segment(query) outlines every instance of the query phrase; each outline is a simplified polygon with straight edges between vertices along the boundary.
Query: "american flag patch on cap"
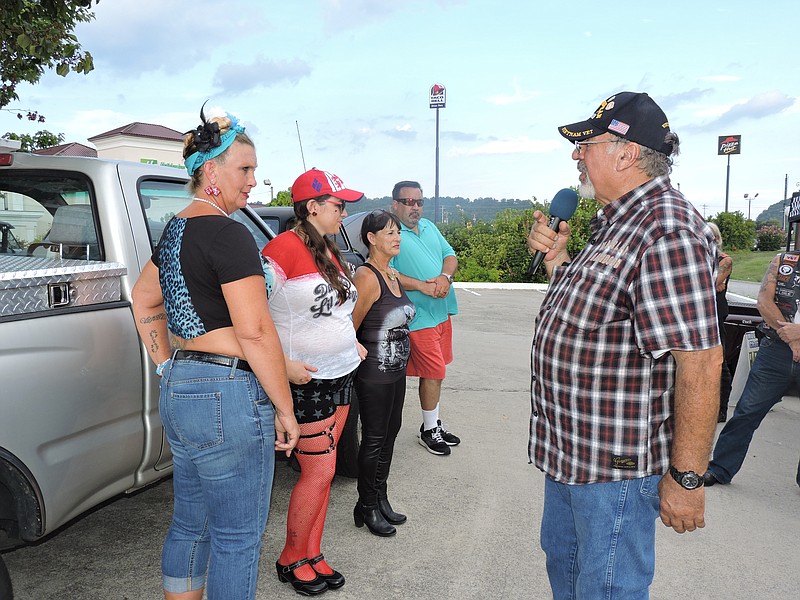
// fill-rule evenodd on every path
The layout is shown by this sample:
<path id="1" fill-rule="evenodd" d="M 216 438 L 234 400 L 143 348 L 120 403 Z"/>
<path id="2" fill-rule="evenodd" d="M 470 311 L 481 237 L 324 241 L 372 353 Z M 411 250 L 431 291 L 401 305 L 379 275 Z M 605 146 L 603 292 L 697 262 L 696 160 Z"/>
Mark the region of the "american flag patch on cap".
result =
<path id="1" fill-rule="evenodd" d="M 608 128 L 609 131 L 613 131 L 622 135 L 626 134 L 630 127 L 629 125 L 619 121 L 613 118 Z"/>

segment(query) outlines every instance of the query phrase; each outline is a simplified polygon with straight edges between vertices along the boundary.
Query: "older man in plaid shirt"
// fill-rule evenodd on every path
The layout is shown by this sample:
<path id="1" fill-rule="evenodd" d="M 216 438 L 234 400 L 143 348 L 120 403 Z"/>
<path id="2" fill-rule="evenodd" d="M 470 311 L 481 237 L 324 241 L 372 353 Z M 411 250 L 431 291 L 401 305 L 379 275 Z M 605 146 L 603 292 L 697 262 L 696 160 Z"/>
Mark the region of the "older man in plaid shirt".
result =
<path id="1" fill-rule="evenodd" d="M 557 233 L 547 228 L 545 216 L 539 212 L 528 239 L 530 251 L 543 251 L 551 283 L 536 322 L 532 353 L 532 410 L 529 453 L 532 462 L 546 474 L 541 539 L 554 598 L 647 599 L 655 568 L 655 521 L 659 514 L 664 524 L 681 533 L 704 526 L 704 491 L 702 484 L 716 423 L 722 354 L 715 310 L 716 248 L 713 235 L 699 214 L 670 183 L 671 156 L 678 152 L 678 141 L 661 109 L 646 93 L 621 92 L 607 99 L 588 120 L 559 128 L 560 134 L 576 144 L 572 155 L 580 172 L 580 195 L 597 199 L 602 206 L 591 223 L 592 235 L 585 248 L 571 259 L 566 250 L 569 226 L 562 222 Z"/>

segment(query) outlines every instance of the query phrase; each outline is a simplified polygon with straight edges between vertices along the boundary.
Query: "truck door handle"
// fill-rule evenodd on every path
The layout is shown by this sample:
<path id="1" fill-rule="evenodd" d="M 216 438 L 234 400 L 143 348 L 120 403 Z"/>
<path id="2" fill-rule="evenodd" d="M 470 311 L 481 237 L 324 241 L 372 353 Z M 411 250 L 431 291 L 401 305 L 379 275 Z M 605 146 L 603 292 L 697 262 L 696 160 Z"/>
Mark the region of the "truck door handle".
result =
<path id="1" fill-rule="evenodd" d="M 71 302 L 69 283 L 50 283 L 48 286 L 48 301 L 49 307 L 53 308 L 66 306 Z"/>

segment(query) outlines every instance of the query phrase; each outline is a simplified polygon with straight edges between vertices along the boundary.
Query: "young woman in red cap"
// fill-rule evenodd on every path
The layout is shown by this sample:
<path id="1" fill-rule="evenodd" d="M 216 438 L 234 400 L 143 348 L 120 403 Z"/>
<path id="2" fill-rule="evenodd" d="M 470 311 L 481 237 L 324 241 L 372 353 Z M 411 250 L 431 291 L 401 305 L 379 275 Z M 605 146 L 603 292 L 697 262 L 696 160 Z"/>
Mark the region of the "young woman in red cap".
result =
<path id="1" fill-rule="evenodd" d="M 327 564 L 321 552 L 321 541 L 336 462 L 336 447 L 347 417 L 353 386 L 354 373 L 367 352 L 357 341 L 351 315 L 358 297 L 348 267 L 335 243 L 327 236 L 337 234 L 346 213 L 345 203 L 360 200 L 364 194 L 346 188 L 338 176 L 312 168 L 298 177 L 291 189 L 297 226 L 278 236 L 262 250 L 267 262 L 267 283 L 270 309 L 284 350 L 296 417 L 300 427 L 300 439 L 295 450 L 302 471 L 291 495 L 287 520 L 287 539 L 276 566 L 279 580 L 290 583 L 299 594 L 313 595 L 344 586 L 345 578 Z"/>

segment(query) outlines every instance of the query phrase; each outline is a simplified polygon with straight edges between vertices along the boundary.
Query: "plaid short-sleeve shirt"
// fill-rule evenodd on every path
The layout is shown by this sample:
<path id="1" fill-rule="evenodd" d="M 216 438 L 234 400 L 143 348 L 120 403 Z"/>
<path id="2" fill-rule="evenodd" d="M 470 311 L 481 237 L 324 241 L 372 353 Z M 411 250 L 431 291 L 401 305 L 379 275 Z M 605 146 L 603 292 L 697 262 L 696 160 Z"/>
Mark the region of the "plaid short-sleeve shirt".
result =
<path id="1" fill-rule="evenodd" d="M 675 367 L 670 350 L 691 351 L 710 349 L 720 343 L 715 304 L 716 247 L 713 235 L 698 212 L 670 184 L 668 177 L 655 178 L 601 209 L 591 223 L 592 235 L 585 248 L 567 265 L 556 268 L 536 321 L 532 351 L 531 413 L 529 455 L 534 464 L 557 481 L 569 484 L 615 481 L 665 473 L 668 467 L 673 426 L 672 419 Z"/>

